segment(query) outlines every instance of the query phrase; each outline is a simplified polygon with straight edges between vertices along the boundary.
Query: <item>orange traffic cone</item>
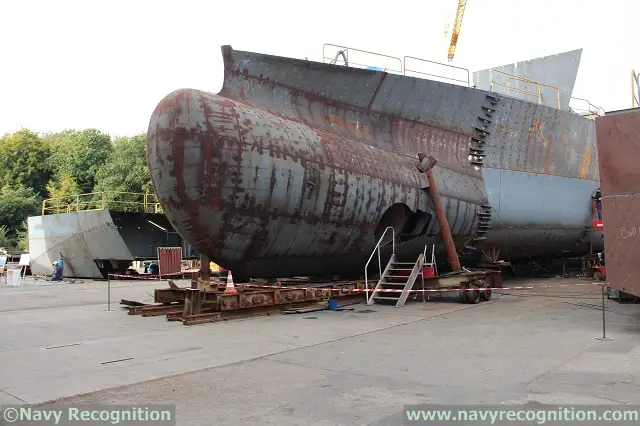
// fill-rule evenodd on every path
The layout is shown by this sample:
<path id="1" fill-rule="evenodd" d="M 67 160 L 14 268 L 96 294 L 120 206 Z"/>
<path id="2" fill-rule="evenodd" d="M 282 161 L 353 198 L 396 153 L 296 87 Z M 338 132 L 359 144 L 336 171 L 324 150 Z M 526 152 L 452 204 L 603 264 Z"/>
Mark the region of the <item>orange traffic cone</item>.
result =
<path id="1" fill-rule="evenodd" d="M 226 287 L 224 293 L 225 294 L 229 295 L 233 295 L 237 294 L 237 290 L 236 290 L 234 285 L 231 271 L 229 269 L 227 276 Z"/>

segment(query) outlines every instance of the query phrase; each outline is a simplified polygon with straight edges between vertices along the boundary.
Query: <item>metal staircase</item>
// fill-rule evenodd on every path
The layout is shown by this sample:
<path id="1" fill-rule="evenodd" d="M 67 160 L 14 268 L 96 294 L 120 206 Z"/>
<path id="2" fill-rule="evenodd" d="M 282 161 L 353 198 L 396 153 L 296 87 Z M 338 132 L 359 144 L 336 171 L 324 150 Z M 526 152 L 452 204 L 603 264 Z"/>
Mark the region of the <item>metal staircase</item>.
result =
<path id="1" fill-rule="evenodd" d="M 384 270 L 380 273 L 380 277 L 370 296 L 368 290 L 368 277 L 366 273 L 366 269 L 372 259 L 377 251 L 379 256 L 379 243 L 375 248 L 365 268 L 365 284 L 367 289 L 367 305 L 384 302 L 385 303 L 394 303 L 396 307 L 403 307 L 411 292 L 419 275 L 422 279 L 422 287 L 424 290 L 424 281 L 423 272 L 425 267 L 433 268 L 434 272 L 436 267 L 434 252 L 436 247 L 432 247 L 430 261 L 425 263 L 427 246 L 415 262 L 397 262 L 395 254 L 395 243 L 393 249 L 394 251 Z M 385 233 L 389 230 L 393 233 L 393 228 L 386 228 Z M 381 242 L 384 237 L 384 233 L 380 240 Z"/>
<path id="2" fill-rule="evenodd" d="M 407 262 L 397 262 L 394 254 L 390 259 L 375 288 L 367 304 L 371 305 L 379 301 L 394 302 L 396 307 L 400 307 L 404 305 L 412 289 L 419 274 L 421 274 L 423 262 L 423 256 L 421 253 L 415 263 Z M 397 290 L 404 290 L 398 293 Z M 392 290 L 389 292 L 384 290 Z"/>

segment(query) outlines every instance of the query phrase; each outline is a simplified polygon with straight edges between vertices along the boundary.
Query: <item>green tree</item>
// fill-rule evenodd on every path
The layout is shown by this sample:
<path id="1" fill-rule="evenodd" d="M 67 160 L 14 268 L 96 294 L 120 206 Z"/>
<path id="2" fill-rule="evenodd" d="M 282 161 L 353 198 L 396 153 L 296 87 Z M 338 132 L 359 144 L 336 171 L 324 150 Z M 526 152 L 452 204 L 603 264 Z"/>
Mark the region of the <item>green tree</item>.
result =
<path id="1" fill-rule="evenodd" d="M 58 178 L 49 182 L 47 186 L 47 192 L 49 195 L 50 200 L 47 201 L 47 208 L 50 208 L 53 213 L 61 213 L 66 212 L 67 205 L 73 203 L 75 200 L 75 196 L 83 193 L 77 184 L 73 176 L 68 172 L 58 172 Z"/>
<path id="2" fill-rule="evenodd" d="M 22 129 L 12 134 L 5 134 L 0 140 L 0 187 L 7 186 L 22 186 L 26 188 L 31 188 L 39 195 L 45 195 L 46 185 L 52 176 L 49 159 L 51 153 L 48 143 L 36 133 L 26 129 Z"/>
<path id="3" fill-rule="evenodd" d="M 15 249 L 19 239 L 26 235 L 26 221 L 28 216 L 36 216 L 41 214 L 41 200 L 31 188 L 26 188 L 21 186 L 15 187 L 5 186 L 0 192 L 0 226 L 5 227 L 5 234 L 8 239 L 12 241 L 11 248 Z"/>
<path id="4" fill-rule="evenodd" d="M 96 182 L 95 191 L 111 191 L 141 193 L 152 191 L 151 181 L 146 159 L 146 135 L 143 133 L 130 138 L 124 137 L 117 138 L 114 142 L 114 147 L 112 155 L 108 159 L 104 166 L 99 169 L 96 178 Z"/>
<path id="5" fill-rule="evenodd" d="M 57 175 L 56 180 L 60 181 L 65 176 L 71 176 L 82 193 L 90 192 L 95 185 L 96 173 L 105 163 L 113 150 L 110 136 L 95 129 L 87 129 L 82 131 L 72 130 L 66 130 L 62 132 L 46 135 L 52 149 L 51 168 Z"/>
<path id="6" fill-rule="evenodd" d="M 10 240 L 7 235 L 7 230 L 5 226 L 0 226 L 0 248 L 7 249 L 5 250 L 10 250 L 14 244 L 14 241 Z"/>
<path id="7" fill-rule="evenodd" d="M 28 234 L 26 225 L 26 221 L 17 231 L 15 239 L 12 243 L 13 243 L 12 247 L 16 250 L 24 252 L 29 252 Z"/>

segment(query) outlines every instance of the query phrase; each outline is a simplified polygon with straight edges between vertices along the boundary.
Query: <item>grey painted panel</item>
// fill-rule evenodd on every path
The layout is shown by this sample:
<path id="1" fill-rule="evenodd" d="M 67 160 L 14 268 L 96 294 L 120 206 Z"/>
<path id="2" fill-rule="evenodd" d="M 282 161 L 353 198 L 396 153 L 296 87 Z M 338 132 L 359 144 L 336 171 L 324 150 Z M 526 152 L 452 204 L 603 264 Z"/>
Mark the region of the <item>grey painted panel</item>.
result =
<path id="1" fill-rule="evenodd" d="M 488 234 L 484 246 L 511 247 L 527 247 L 528 252 L 543 253 L 551 247 L 559 252 L 566 250 L 574 250 L 583 233 L 585 226 L 591 226 L 592 216 L 591 194 L 598 188 L 598 183 L 590 180 L 563 178 L 546 175 L 485 168 L 483 172 L 489 200 L 494 210 L 492 218 L 491 230 Z M 593 232 L 595 242 L 598 243 L 598 237 L 603 232 Z"/>
<path id="2" fill-rule="evenodd" d="M 493 80 L 495 84 L 491 90 L 491 70 L 498 70 L 502 72 L 558 88 L 560 92 L 560 109 L 567 110 L 576 79 L 581 57 L 582 49 L 575 50 L 525 61 L 495 67 L 473 73 L 474 84 L 478 89 L 495 91 L 494 92 L 530 102 L 538 103 L 540 101 L 529 93 L 538 93 L 538 85 L 514 79 L 509 80 L 511 88 L 526 93 L 521 93 L 501 85 L 507 83 L 507 76 L 498 72 L 493 72 Z M 542 96 L 548 98 L 542 100 L 542 104 L 554 108 L 558 108 L 556 90 L 541 86 Z"/>
<path id="3" fill-rule="evenodd" d="M 28 219 L 29 246 L 32 262 L 31 269 L 34 274 L 48 275 L 52 273 L 52 264 L 62 252 L 65 262 L 64 276 L 71 276 L 93 278 L 103 278 L 94 261 L 95 259 L 126 260 L 134 260 L 114 223 L 109 212 L 104 210 L 30 217 Z"/>

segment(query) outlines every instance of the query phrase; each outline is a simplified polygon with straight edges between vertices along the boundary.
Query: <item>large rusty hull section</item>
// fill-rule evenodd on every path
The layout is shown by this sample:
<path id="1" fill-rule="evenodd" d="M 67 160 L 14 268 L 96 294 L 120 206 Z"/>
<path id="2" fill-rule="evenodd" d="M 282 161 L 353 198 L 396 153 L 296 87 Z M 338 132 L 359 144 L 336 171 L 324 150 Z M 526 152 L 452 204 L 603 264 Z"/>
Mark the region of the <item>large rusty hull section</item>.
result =
<path id="1" fill-rule="evenodd" d="M 561 198 L 553 202 L 564 214 L 549 223 L 525 220 L 512 208 L 526 196 L 544 200 L 546 189 L 534 181 L 512 199 L 500 198 L 502 175 L 486 187 L 485 181 L 494 170 L 549 177 L 558 176 L 581 183 L 587 200 L 598 176 L 593 123 L 577 115 L 513 99 L 501 98 L 494 107 L 492 93 L 465 87 L 372 71 L 238 51 L 224 46 L 225 82 L 219 95 L 185 88 L 171 93 L 159 103 L 150 120 L 147 153 L 152 180 L 167 216 L 181 236 L 217 263 L 243 276 L 279 276 L 361 272 L 384 226 L 394 226 L 398 239 L 397 254 L 415 259 L 427 243 L 436 243 L 439 254 L 445 254 L 424 177 L 417 169 L 417 154 L 421 151 L 438 159 L 434 172 L 457 249 L 462 252 L 464 245 L 505 248 L 502 255 L 518 257 L 559 253 L 552 243 L 573 248 L 583 244 L 590 209 Z M 497 212 L 486 240 L 478 239 L 478 212 L 490 204 Z M 483 139 L 484 167 L 470 163 L 480 133 Z M 517 251 L 524 237 L 533 242 L 526 250 Z M 478 249 L 468 259 L 478 258 Z M 547 209 L 542 201 L 537 207 Z"/>
<path id="2" fill-rule="evenodd" d="M 376 227 L 389 207 L 400 204 L 404 207 L 404 216 L 389 222 L 400 235 L 405 221 L 416 212 L 424 212 L 426 220 L 423 236 L 438 234 L 437 221 L 428 219 L 435 214 L 423 184 L 426 180 L 416 169 L 417 159 L 339 135 L 325 128 L 287 119 L 224 97 L 194 90 L 182 90 L 170 94 L 155 110 L 150 131 L 149 157 L 152 177 L 165 212 L 181 235 L 221 265 L 239 274 L 253 276 L 281 276 L 301 274 L 344 273 L 361 270 L 376 242 Z M 436 167 L 441 193 L 459 245 L 466 243 L 476 224 L 476 206 L 483 202 L 482 194 L 474 189 L 482 184 L 479 173 L 470 168 L 445 163 Z M 468 139 L 464 135 L 422 128 L 423 141 L 449 147 L 435 152 L 442 158 L 464 156 Z"/>
<path id="3" fill-rule="evenodd" d="M 607 281 L 608 285 L 619 290 L 640 297 L 640 259 L 638 255 L 640 248 L 640 168 L 637 161 L 640 156 L 640 107 L 632 110 L 613 112 L 596 119 L 602 186 L 605 252 Z"/>

